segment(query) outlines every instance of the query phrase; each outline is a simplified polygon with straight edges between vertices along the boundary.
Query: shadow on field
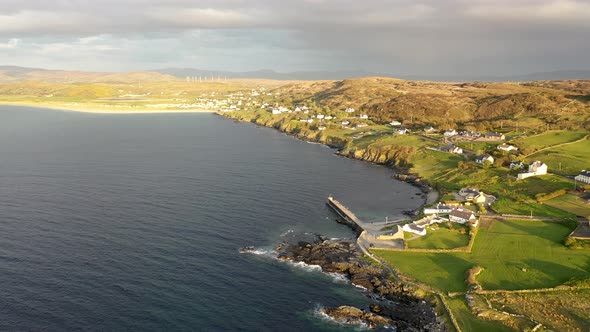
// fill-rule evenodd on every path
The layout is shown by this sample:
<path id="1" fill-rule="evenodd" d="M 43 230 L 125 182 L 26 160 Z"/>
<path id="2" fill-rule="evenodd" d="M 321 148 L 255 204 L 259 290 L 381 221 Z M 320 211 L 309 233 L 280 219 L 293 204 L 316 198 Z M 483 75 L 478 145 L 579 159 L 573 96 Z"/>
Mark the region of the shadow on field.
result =
<path id="1" fill-rule="evenodd" d="M 542 280 L 538 280 L 538 287 L 553 287 L 564 283 L 574 277 L 588 277 L 588 268 L 590 268 L 590 258 L 588 261 L 588 267 L 573 268 L 558 263 L 536 259 L 528 259 L 524 261 L 524 263 L 534 269 L 542 272 L 544 276 Z"/>

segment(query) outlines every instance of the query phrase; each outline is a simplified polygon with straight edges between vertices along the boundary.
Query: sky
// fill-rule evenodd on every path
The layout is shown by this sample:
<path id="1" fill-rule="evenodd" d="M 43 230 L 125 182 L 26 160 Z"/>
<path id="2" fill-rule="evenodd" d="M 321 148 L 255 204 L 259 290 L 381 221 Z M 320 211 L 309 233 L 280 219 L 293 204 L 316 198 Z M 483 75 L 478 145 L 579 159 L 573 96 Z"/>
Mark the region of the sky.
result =
<path id="1" fill-rule="evenodd" d="M 271 69 L 281 72 L 302 71 L 362 71 L 409 75 L 510 75 L 559 70 L 590 70 L 590 0 L 217 0 L 0 0 L 0 65 L 15 65 L 41 68 L 98 71 L 128 71 L 175 67 L 186 67 L 211 70 L 244 71 Z"/>

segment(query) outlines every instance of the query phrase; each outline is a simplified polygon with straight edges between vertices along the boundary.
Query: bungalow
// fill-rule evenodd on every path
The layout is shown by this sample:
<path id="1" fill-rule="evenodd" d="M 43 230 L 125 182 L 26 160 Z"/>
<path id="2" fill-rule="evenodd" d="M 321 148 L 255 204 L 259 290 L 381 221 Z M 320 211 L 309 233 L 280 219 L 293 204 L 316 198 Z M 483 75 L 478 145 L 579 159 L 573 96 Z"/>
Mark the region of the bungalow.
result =
<path id="1" fill-rule="evenodd" d="M 320 126 L 319 125 L 318 130 L 322 131 L 326 129 L 326 127 L 324 126 Z"/>
<path id="2" fill-rule="evenodd" d="M 424 208 L 424 213 L 425 215 L 436 214 L 449 214 L 453 209 L 453 208 L 447 205 L 444 205 L 440 203 L 438 203 L 435 207 L 429 208 Z"/>
<path id="3" fill-rule="evenodd" d="M 416 234 L 420 236 L 426 235 L 426 229 L 417 225 L 414 223 L 409 223 L 402 226 L 403 231 L 412 233 Z"/>
<path id="4" fill-rule="evenodd" d="M 346 107 L 345 112 L 350 113 L 354 113 L 355 111 L 355 109 L 353 108 L 347 108 Z"/>
<path id="5" fill-rule="evenodd" d="M 390 122 L 389 124 L 392 126 L 401 126 L 402 124 L 401 122 L 397 121 L 393 120 L 395 121 Z"/>
<path id="6" fill-rule="evenodd" d="M 458 209 L 454 209 L 449 215 L 449 221 L 458 223 L 463 224 L 470 222 L 474 222 L 477 220 L 473 212 L 468 210 Z"/>
<path id="7" fill-rule="evenodd" d="M 472 131 L 462 131 L 458 134 L 461 136 L 467 138 L 477 138 L 481 136 L 482 135 L 478 132 Z"/>
<path id="8" fill-rule="evenodd" d="M 453 145 L 449 145 L 451 146 L 448 146 L 441 148 L 441 151 L 456 154 L 462 154 L 463 152 L 462 148 Z"/>
<path id="9" fill-rule="evenodd" d="M 434 127 L 430 126 L 429 126 L 425 128 L 424 127 L 424 132 L 427 133 L 432 133 L 437 131 Z"/>
<path id="10" fill-rule="evenodd" d="M 356 124 L 356 128 L 361 128 L 366 127 L 369 125 L 365 123 L 358 123 L 360 124 Z"/>
<path id="11" fill-rule="evenodd" d="M 574 178 L 578 182 L 580 182 L 586 184 L 590 184 L 590 171 L 582 170 L 580 174 Z"/>
<path id="12" fill-rule="evenodd" d="M 501 133 L 491 132 L 489 132 L 483 135 L 486 140 L 498 141 L 505 140 L 505 135 Z"/>
<path id="13" fill-rule="evenodd" d="M 359 117 L 359 119 L 369 119 L 368 115 L 366 114 L 360 114 Z"/>
<path id="14" fill-rule="evenodd" d="M 503 151 L 509 152 L 513 151 L 517 151 L 518 149 L 517 147 L 507 144 L 503 143 L 503 144 L 497 146 L 497 149 Z"/>
<path id="15" fill-rule="evenodd" d="M 326 115 L 324 119 L 327 120 L 331 120 L 334 118 L 332 116 L 328 115 L 327 117 Z"/>
<path id="16" fill-rule="evenodd" d="M 271 111 L 273 115 L 281 114 L 282 112 L 278 109 L 272 109 L 272 111 Z"/>
<path id="17" fill-rule="evenodd" d="M 395 130 L 394 133 L 402 135 L 404 135 L 410 132 L 408 129 L 404 128 L 402 128 Z"/>
<path id="18" fill-rule="evenodd" d="M 509 164 L 509 168 L 512 169 L 520 169 L 524 168 L 524 166 L 523 162 L 519 161 L 513 161 Z"/>
<path id="19" fill-rule="evenodd" d="M 532 176 L 543 175 L 547 174 L 547 165 L 543 163 L 540 161 L 535 161 L 529 164 L 528 172 L 518 174 L 517 177 L 518 180 L 524 179 Z"/>
<path id="20" fill-rule="evenodd" d="M 468 200 L 469 201 L 473 200 L 476 196 L 480 195 L 480 193 L 479 189 L 475 188 L 461 188 L 459 192 L 458 191 L 459 196 L 463 197 L 464 200 Z"/>
<path id="21" fill-rule="evenodd" d="M 341 122 L 342 125 L 346 125 L 345 126 L 350 124 L 350 122 L 345 120 Z"/>
<path id="22" fill-rule="evenodd" d="M 471 200 L 475 203 L 484 204 L 485 204 L 487 200 L 487 199 L 486 195 L 482 192 L 481 192 Z"/>
<path id="23" fill-rule="evenodd" d="M 317 119 L 324 119 L 325 115 L 321 114 L 318 114 L 317 117 Z"/>
<path id="24" fill-rule="evenodd" d="M 444 137 L 452 137 L 458 135 L 457 131 L 453 129 L 448 129 L 450 130 L 446 130 L 443 134 Z"/>
<path id="25" fill-rule="evenodd" d="M 314 119 L 313 118 L 309 118 L 308 120 L 307 118 L 307 123 L 313 123 Z"/>
<path id="26" fill-rule="evenodd" d="M 492 164 L 494 163 L 494 159 L 492 156 L 488 155 L 482 155 L 484 156 L 480 156 L 475 159 L 475 162 L 481 164 L 485 164 L 483 163 L 488 162 Z"/>

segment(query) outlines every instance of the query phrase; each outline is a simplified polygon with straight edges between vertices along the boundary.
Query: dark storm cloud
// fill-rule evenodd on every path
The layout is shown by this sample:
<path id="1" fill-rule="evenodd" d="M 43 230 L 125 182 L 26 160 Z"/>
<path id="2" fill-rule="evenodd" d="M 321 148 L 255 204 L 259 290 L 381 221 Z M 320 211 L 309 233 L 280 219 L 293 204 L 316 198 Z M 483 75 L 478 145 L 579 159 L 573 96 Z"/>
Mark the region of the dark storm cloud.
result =
<path id="1" fill-rule="evenodd" d="M 208 66 L 249 70 L 276 64 L 278 70 L 315 69 L 351 69 L 355 68 L 400 73 L 437 74 L 472 71 L 487 73 L 560 69 L 587 65 L 582 53 L 590 51 L 587 37 L 590 33 L 590 1 L 558 0 L 427 0 L 421 1 L 399 0 L 282 0 L 215 0 L 205 1 L 183 0 L 115 0 L 92 1 L 88 0 L 28 1 L 3 0 L 0 4 L 0 48 L 11 50 L 0 57 L 3 63 L 18 59 L 20 49 L 32 61 L 66 52 L 72 57 L 108 54 L 117 65 L 142 66 L 176 65 Z M 175 52 L 157 52 L 152 48 L 165 46 Z"/>

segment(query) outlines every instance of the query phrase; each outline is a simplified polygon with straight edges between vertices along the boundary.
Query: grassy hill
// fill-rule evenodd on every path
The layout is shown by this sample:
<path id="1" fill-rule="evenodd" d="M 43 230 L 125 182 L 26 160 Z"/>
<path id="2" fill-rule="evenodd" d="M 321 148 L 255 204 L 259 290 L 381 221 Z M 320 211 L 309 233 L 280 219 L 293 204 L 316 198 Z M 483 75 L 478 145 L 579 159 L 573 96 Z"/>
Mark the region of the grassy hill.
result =
<path id="1" fill-rule="evenodd" d="M 339 110 L 350 106 L 366 113 L 378 122 L 388 122 L 394 120 L 400 120 L 409 125 L 421 125 L 430 124 L 444 128 L 458 126 L 468 129 L 483 130 L 494 128 L 503 129 L 520 128 L 537 129 L 541 126 L 554 129 L 563 128 L 590 128 L 590 81 L 545 81 L 522 83 L 449 83 L 408 81 L 390 78 L 370 77 L 366 78 L 337 81 L 319 81 L 288 84 L 273 92 L 279 93 L 278 101 L 288 105 L 304 104 L 317 107 L 325 111 Z"/>

